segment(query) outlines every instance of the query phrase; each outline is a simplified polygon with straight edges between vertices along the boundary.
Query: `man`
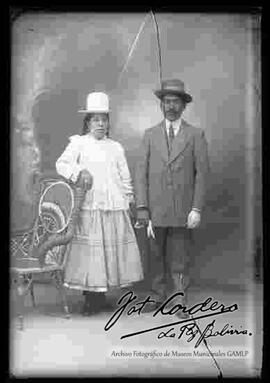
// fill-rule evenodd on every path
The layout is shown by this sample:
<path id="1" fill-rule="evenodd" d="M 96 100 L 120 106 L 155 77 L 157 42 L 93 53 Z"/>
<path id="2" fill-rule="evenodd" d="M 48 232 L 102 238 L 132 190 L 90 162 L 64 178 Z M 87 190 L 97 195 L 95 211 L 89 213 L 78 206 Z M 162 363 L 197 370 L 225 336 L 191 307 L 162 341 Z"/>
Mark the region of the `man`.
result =
<path id="1" fill-rule="evenodd" d="M 160 105 L 165 119 L 157 125 L 146 130 L 143 139 L 140 149 L 140 155 L 136 166 L 135 177 L 135 183 L 137 218 L 139 224 L 148 225 L 150 219 L 152 224 L 155 238 L 153 241 L 154 247 L 151 260 L 151 286 L 152 292 L 151 296 L 157 300 L 157 306 L 176 291 L 182 291 L 186 297 L 188 282 L 188 262 L 190 258 L 191 242 L 191 231 L 199 226 L 204 202 L 208 166 L 207 144 L 203 130 L 192 126 L 182 119 L 182 114 L 187 104 L 192 101 L 192 97 L 185 92 L 184 83 L 178 79 L 164 80 L 160 89 L 155 91 L 155 95 L 161 100 Z M 179 303 L 186 304 L 185 298 Z"/>

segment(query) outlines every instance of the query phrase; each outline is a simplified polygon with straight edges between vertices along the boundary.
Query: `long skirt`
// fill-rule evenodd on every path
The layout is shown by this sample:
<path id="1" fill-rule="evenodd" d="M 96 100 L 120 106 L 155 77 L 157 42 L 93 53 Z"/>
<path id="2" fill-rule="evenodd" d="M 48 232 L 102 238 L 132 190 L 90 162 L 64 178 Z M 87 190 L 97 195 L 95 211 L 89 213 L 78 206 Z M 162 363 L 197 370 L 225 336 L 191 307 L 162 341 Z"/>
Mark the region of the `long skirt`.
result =
<path id="1" fill-rule="evenodd" d="M 65 265 L 64 282 L 65 286 L 70 288 L 82 290 L 105 292 L 111 288 L 128 286 L 143 279 L 143 270 L 141 258 L 135 235 L 128 212 L 123 210 L 113 211 L 91 210 L 82 210 L 78 222 L 75 235 L 72 241 Z"/>

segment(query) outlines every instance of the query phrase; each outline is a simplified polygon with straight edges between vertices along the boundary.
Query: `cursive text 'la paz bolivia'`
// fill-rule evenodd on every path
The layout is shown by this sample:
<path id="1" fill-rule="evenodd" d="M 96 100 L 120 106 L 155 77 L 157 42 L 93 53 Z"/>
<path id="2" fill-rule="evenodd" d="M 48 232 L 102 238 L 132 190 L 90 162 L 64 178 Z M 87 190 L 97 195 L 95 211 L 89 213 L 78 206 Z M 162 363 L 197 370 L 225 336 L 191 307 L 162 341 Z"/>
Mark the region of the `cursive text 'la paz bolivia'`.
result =
<path id="1" fill-rule="evenodd" d="M 198 325 L 196 323 L 192 323 L 186 324 L 182 326 L 178 329 L 178 334 L 175 330 L 173 326 L 168 330 L 163 331 L 158 334 L 158 339 L 167 338 L 174 338 L 181 339 L 184 334 L 189 338 L 185 341 L 190 342 L 195 339 L 198 334 L 199 336 L 193 348 L 197 348 L 206 338 L 213 337 L 229 335 L 247 335 L 251 336 L 253 334 L 247 332 L 247 330 L 239 330 L 235 329 L 229 328 L 229 324 L 224 325 L 220 331 L 215 328 L 215 320 L 211 321 L 213 322 L 207 324 L 203 330 L 204 331 L 199 331 Z"/>

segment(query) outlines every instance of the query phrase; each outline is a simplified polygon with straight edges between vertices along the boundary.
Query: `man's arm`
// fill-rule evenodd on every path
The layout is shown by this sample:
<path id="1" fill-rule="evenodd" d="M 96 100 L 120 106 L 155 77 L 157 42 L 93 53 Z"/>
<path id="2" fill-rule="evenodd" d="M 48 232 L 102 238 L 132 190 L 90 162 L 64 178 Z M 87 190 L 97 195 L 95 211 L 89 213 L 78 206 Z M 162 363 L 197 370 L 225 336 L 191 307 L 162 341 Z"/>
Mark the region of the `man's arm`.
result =
<path id="1" fill-rule="evenodd" d="M 142 219 L 149 220 L 149 212 L 148 189 L 149 185 L 148 178 L 149 164 L 150 144 L 149 134 L 147 130 L 144 134 L 139 150 L 139 154 L 135 170 L 135 180 L 134 184 L 135 188 L 135 197 L 137 212 L 137 218 Z"/>
<path id="2" fill-rule="evenodd" d="M 194 150 L 195 170 L 195 176 L 194 191 L 193 204 L 192 206 L 195 211 L 201 212 L 202 208 L 203 208 L 205 196 L 207 176 L 209 172 L 209 163 L 207 147 L 207 143 L 204 132 L 205 131 L 201 130 L 195 136 Z"/>

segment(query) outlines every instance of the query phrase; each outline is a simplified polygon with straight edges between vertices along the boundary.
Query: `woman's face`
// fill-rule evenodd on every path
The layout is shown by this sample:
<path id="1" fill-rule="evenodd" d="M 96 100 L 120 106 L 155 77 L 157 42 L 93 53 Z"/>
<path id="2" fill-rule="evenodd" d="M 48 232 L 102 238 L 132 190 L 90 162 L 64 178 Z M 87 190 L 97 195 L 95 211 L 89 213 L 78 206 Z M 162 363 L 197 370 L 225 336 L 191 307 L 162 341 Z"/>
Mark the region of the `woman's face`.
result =
<path id="1" fill-rule="evenodd" d="M 94 114 L 90 119 L 88 123 L 89 129 L 89 134 L 90 134 L 94 136 L 94 138 L 99 139 L 97 140 L 104 138 L 104 137 L 107 133 L 108 129 L 108 115 L 104 113 L 96 113 L 98 114 Z"/>

